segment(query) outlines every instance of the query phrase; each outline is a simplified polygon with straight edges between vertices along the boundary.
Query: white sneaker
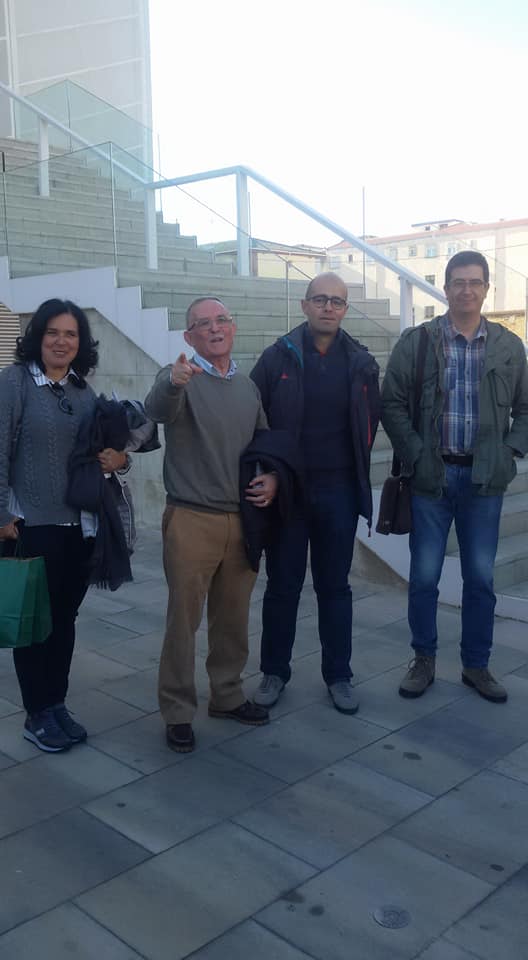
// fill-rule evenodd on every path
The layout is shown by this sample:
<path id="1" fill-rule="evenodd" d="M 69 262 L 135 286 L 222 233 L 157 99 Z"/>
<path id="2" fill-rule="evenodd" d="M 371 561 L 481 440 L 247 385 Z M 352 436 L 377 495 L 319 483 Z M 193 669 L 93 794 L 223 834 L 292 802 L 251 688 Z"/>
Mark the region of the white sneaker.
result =
<path id="1" fill-rule="evenodd" d="M 273 675 L 263 675 L 263 676 L 253 696 L 254 703 L 260 706 L 269 708 L 277 702 L 285 686 L 285 684 L 280 677 Z"/>

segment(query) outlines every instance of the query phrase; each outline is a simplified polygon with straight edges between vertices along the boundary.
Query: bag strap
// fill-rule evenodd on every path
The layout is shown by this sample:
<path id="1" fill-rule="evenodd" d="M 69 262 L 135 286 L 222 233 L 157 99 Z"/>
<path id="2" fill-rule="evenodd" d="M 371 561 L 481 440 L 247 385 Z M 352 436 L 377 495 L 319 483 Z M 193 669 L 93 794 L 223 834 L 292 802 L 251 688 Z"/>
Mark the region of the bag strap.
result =
<path id="1" fill-rule="evenodd" d="M 419 423 L 419 410 L 423 384 L 428 335 L 424 324 L 420 327 L 419 340 L 416 361 L 416 374 L 414 388 L 414 406 L 412 424 L 414 430 L 417 431 Z M 393 454 L 391 470 L 391 474 L 396 477 L 401 474 L 401 460 Z"/>

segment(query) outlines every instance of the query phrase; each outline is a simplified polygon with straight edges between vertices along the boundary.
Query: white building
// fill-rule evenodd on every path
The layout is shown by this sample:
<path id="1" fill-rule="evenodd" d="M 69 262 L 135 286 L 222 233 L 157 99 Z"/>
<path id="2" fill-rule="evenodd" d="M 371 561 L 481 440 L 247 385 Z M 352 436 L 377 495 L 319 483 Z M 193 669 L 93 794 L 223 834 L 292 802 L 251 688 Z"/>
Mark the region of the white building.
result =
<path id="1" fill-rule="evenodd" d="M 382 237 L 364 237 L 374 247 L 381 247 L 384 254 L 399 262 L 438 288 L 443 288 L 445 267 L 450 257 L 461 250 L 474 249 L 485 255 L 490 267 L 490 289 L 483 310 L 489 318 L 501 321 L 526 340 L 526 323 L 528 260 L 528 219 L 515 219 L 483 224 L 474 224 L 456 220 L 438 221 L 414 225 L 411 233 Z M 399 312 L 399 290 L 397 276 L 376 263 L 343 241 L 328 249 L 328 268 L 338 270 L 349 282 L 361 282 L 365 274 L 366 296 L 371 297 L 390 297 L 392 312 Z M 438 313 L 438 302 L 416 289 L 414 299 L 415 323 Z"/>

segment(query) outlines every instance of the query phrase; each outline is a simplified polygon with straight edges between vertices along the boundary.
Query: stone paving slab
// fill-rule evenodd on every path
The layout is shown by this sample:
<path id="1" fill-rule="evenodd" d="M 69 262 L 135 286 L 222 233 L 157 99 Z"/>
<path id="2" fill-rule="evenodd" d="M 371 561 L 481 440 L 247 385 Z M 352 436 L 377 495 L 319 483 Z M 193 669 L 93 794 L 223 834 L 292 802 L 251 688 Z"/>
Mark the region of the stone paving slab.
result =
<path id="1" fill-rule="evenodd" d="M 111 646 L 140 635 L 135 631 L 115 625 L 107 621 L 91 616 L 79 616 L 76 629 L 76 647 L 78 651 L 83 649 L 102 652 L 106 655 Z"/>
<path id="2" fill-rule="evenodd" d="M 424 951 L 420 953 L 416 960 L 482 960 L 482 956 L 473 951 L 469 952 L 454 944 L 442 937 Z"/>
<path id="3" fill-rule="evenodd" d="M 482 879 L 491 884 L 501 883 L 513 873 L 518 871 L 528 859 L 528 785 L 510 779 L 489 771 L 483 771 L 454 788 L 427 808 L 416 813 L 392 829 L 393 834 Z"/>
<path id="4" fill-rule="evenodd" d="M 396 691 L 411 654 L 404 590 L 351 576 L 354 598 L 353 681 L 361 703 L 357 716 L 336 713 L 321 677 L 316 602 L 309 575 L 301 599 L 292 678 L 271 714 L 271 725 L 257 729 L 207 717 L 206 619 L 198 630 L 196 752 L 188 757 L 169 750 L 156 702 L 157 666 L 163 636 L 166 595 L 158 531 L 142 531 L 133 563 L 135 581 L 113 594 L 91 589 L 81 611 L 68 703 L 90 732 L 88 743 L 59 756 L 44 755 L 21 737 L 24 717 L 10 651 L 0 650 L 0 835 L 0 959 L 150 960 L 304 960 L 523 960 L 527 956 L 528 786 L 528 637 L 525 624 L 497 619 L 492 667 L 511 693 L 507 705 L 489 704 L 460 683 L 460 612 L 440 606 L 437 680 L 424 698 L 402 701 Z M 260 612 L 266 576 L 260 572 L 251 603 L 249 657 L 243 686 L 249 696 L 259 681 Z M 394 931 L 378 925 L 371 912 L 385 904 L 409 911 L 410 924 Z"/>
<path id="5" fill-rule="evenodd" d="M 0 938 L 0 954 L 3 960 L 34 960 L 38 955 L 45 960 L 92 960 L 99 957 L 105 960 L 141 960 L 140 955 L 124 944 L 77 908 L 68 902 L 10 931 Z"/>
<path id="6" fill-rule="evenodd" d="M 295 887 L 314 873 L 312 867 L 232 824 L 226 823 L 214 827 L 78 898 L 77 902 L 86 912 L 151 960 L 179 960 L 250 916 L 285 892 Z"/>
<path id="7" fill-rule="evenodd" d="M 260 922 L 318 960 L 350 960 L 352 948 L 358 957 L 370 960 L 394 960 L 414 957 L 424 945 L 465 914 L 492 890 L 490 885 L 393 837 L 385 836 L 376 839 L 295 890 L 292 898 L 279 900 L 256 916 Z M 373 917 L 373 912 L 388 904 L 408 912 L 411 923 L 399 929 L 388 929 L 378 924 Z"/>
<path id="8" fill-rule="evenodd" d="M 248 960 L 306 960 L 308 954 L 299 950 L 266 929 L 261 925 L 250 920 L 241 924 L 200 950 L 192 954 L 192 960 L 222 960 L 244 958 Z"/>
<path id="9" fill-rule="evenodd" d="M 528 933 L 528 868 L 524 867 L 512 879 L 474 909 L 446 932 L 446 938 L 471 951 L 476 951 L 481 960 L 523 960 L 527 955 Z"/>
<path id="10" fill-rule="evenodd" d="M 367 769 L 359 767 L 353 760 L 345 759 L 253 806 L 250 810 L 235 817 L 236 822 L 280 847 L 322 869 L 328 866 L 430 802 L 431 797 Z"/>
<path id="11" fill-rule="evenodd" d="M 112 758 L 105 756 L 85 743 L 69 754 L 41 754 L 30 763 L 13 766 L 3 774 L 2 802 L 0 812 L 0 837 L 6 836 L 82 803 L 99 794 L 131 782 L 139 776 L 138 772 Z"/>
<path id="12" fill-rule="evenodd" d="M 73 897 L 134 866 L 149 855 L 146 850 L 120 835 L 81 810 L 71 810 L 0 840 L 0 933 Z"/>
<path id="13" fill-rule="evenodd" d="M 428 793 L 439 796 L 510 751 L 519 741 L 518 733 L 496 731 L 491 724 L 484 728 L 467 720 L 454 716 L 450 709 L 446 708 L 422 718 L 370 746 L 364 748 L 356 754 L 355 760 Z"/>
<path id="14" fill-rule="evenodd" d="M 414 699 L 403 699 L 398 694 L 398 688 L 402 678 L 402 669 L 398 667 L 384 672 L 357 685 L 356 691 L 360 699 L 360 714 L 362 718 L 391 730 L 399 729 L 421 718 L 430 714 L 465 695 L 464 687 L 439 680 L 435 681 L 425 696 Z"/>
<path id="15" fill-rule="evenodd" d="M 185 758 L 181 762 L 142 779 L 136 783 L 107 793 L 102 797 L 84 805 L 86 810 L 126 836 L 155 853 L 159 853 L 221 821 L 225 820 L 284 787 L 283 782 L 238 762 L 221 756 L 213 750 Z"/>
<path id="16" fill-rule="evenodd" d="M 338 714 L 329 703 L 315 704 L 272 721 L 269 725 L 257 728 L 250 737 L 237 738 L 217 748 L 224 753 L 243 761 L 285 781 L 291 783 L 307 776 L 326 765 L 351 754 L 362 746 L 382 737 L 386 730 L 357 718 Z"/>

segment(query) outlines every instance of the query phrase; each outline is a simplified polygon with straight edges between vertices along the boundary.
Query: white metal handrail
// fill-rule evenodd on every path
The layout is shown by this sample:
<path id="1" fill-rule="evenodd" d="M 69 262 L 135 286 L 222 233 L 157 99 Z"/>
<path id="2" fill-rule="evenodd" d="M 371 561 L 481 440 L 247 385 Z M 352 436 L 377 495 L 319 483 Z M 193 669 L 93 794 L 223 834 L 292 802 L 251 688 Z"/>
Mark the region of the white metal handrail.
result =
<path id="1" fill-rule="evenodd" d="M 50 124 L 76 142 L 100 155 L 144 187 L 145 231 L 148 269 L 158 269 L 155 191 L 201 181 L 231 176 L 236 177 L 237 231 L 237 259 L 239 276 L 250 276 L 249 200 L 247 185 L 248 178 L 252 179 L 287 203 L 366 254 L 370 258 L 398 276 L 400 285 L 400 329 L 413 325 L 413 286 L 418 288 L 445 305 L 447 301 L 443 293 L 424 279 L 386 256 L 377 249 L 249 167 L 241 165 L 206 171 L 174 178 L 148 181 L 123 164 L 113 160 L 111 148 L 109 158 L 101 149 L 16 93 L 0 80 L 0 90 L 32 112 L 39 118 L 39 191 L 42 196 L 49 196 L 49 142 L 48 129 Z"/>

